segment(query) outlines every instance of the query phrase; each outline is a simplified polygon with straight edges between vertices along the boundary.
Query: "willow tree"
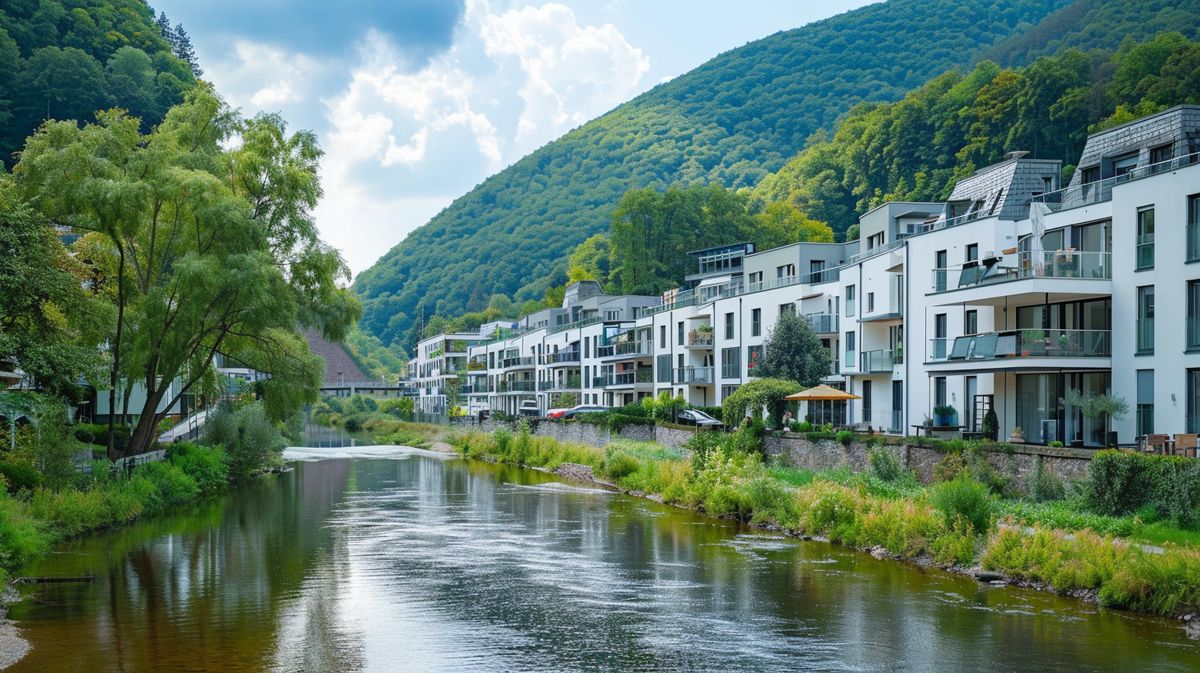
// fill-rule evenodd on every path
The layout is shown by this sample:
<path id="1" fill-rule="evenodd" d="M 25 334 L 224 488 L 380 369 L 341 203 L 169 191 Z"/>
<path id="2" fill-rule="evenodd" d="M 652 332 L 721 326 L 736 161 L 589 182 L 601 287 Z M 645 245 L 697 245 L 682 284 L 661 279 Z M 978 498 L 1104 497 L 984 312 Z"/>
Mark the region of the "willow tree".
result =
<path id="1" fill-rule="evenodd" d="M 211 379 L 216 356 L 223 353 L 269 376 L 264 388 L 265 408 L 280 420 L 314 399 L 323 368 L 298 331 L 302 326 L 319 330 L 329 339 L 340 339 L 359 314 L 358 304 L 341 282 L 349 280 L 349 271 L 338 253 L 319 239 L 311 213 L 321 194 L 317 171 L 321 152 L 311 132 L 289 133 L 278 115 L 262 115 L 246 120 L 233 113 L 208 87 L 197 87 L 149 134 L 139 133 L 139 121 L 121 111 L 99 112 L 95 122 L 80 128 L 74 121 L 46 123 L 28 142 L 14 173 L 26 199 L 53 220 L 89 234 L 94 247 L 107 248 L 107 254 L 95 254 L 96 274 L 115 305 L 116 319 L 110 338 L 109 409 L 115 413 L 117 391 L 125 380 L 138 382 L 147 391 L 128 449 L 133 454 L 152 447 L 159 422 L 179 399 Z M 109 456 L 118 457 L 110 438 Z"/>

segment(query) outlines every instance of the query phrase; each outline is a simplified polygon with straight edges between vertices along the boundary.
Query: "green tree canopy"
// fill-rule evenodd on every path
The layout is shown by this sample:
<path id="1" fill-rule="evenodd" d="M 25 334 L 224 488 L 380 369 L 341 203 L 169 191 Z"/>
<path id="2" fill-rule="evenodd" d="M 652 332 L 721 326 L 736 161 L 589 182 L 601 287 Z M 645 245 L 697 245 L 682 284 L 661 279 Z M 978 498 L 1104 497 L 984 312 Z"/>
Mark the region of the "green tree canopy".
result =
<path id="1" fill-rule="evenodd" d="M 134 453 L 149 448 L 166 409 L 206 378 L 218 353 L 224 353 L 270 376 L 264 387 L 264 407 L 273 418 L 283 418 L 314 399 L 323 369 L 296 328 L 313 327 L 336 341 L 358 316 L 357 302 L 337 282 L 348 280 L 348 272 L 338 253 L 319 241 L 309 213 L 321 194 L 315 168 L 320 152 L 311 133 L 288 134 L 279 117 L 265 114 L 246 121 L 231 111 L 208 87 L 196 87 L 150 134 L 141 134 L 139 121 L 119 111 L 104 112 L 82 129 L 73 122 L 49 122 L 30 138 L 14 173 L 26 199 L 54 221 L 94 234 L 93 243 L 109 253 L 99 258 L 97 272 L 116 307 L 117 317 L 111 337 L 110 406 L 121 380 L 139 380 L 148 392 L 129 446 Z M 223 147 L 235 136 L 241 139 L 231 150 Z"/>
<path id="2" fill-rule="evenodd" d="M 801 384 L 793 380 L 770 378 L 757 378 L 739 387 L 722 402 L 722 417 L 726 423 L 731 425 L 748 416 L 754 419 L 760 419 L 766 411 L 778 425 L 782 417 L 786 396 L 802 391 Z"/>
<path id="3" fill-rule="evenodd" d="M 756 376 L 767 378 L 785 379 L 797 382 L 806 388 L 819 384 L 820 380 L 830 372 L 830 353 L 813 331 L 807 320 L 790 312 L 784 312 L 780 316 L 764 342 L 764 355 L 755 371 Z"/>

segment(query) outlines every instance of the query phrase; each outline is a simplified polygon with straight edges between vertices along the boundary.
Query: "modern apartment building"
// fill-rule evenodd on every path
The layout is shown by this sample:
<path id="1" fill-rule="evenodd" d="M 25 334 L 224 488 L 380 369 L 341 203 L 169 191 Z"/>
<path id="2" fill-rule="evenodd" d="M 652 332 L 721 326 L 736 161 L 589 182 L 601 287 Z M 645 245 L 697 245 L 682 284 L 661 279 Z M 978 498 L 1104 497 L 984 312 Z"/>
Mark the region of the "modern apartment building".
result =
<path id="1" fill-rule="evenodd" d="M 572 286 L 561 308 L 547 309 L 508 326 L 487 325 L 479 334 L 438 337 L 420 343 L 416 366 L 421 372 L 446 338 L 465 341 L 468 380 L 461 390 L 470 410 L 544 410 L 571 401 L 617 406 L 666 391 L 699 405 L 714 405 L 752 377 L 767 335 L 782 311 L 804 315 L 830 350 L 833 364 L 827 381 L 861 396 L 847 407 L 845 421 L 905 435 L 941 406 L 953 406 L 966 430 L 979 431 L 988 409 L 997 412 L 1001 435 L 1019 426 L 1029 442 L 1101 446 L 1152 432 L 1196 432 L 1200 425 L 1200 249 L 1200 106 L 1181 106 L 1090 136 L 1068 185 L 1059 185 L 1062 163 L 1017 152 L 959 182 L 945 203 L 883 203 L 860 217 L 860 240 L 845 244 L 798 243 L 762 252 L 745 243 L 694 252 L 696 272 L 661 297 L 611 297 L 587 280 Z M 1111 392 L 1129 403 L 1130 413 L 1118 419 L 1090 418 L 1068 403 L 1070 389 L 1082 394 Z M 1155 321 L 1155 303 L 1184 312 L 1180 320 Z M 431 408 L 445 408 L 445 395 L 429 395 Z"/>

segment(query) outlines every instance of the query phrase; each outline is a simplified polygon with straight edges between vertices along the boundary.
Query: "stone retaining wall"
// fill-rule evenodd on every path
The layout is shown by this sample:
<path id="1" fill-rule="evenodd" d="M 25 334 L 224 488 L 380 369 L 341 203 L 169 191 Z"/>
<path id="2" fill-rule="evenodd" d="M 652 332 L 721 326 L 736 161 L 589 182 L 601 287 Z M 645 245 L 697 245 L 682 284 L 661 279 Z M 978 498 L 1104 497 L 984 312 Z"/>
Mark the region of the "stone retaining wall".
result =
<path id="1" fill-rule="evenodd" d="M 988 462 L 1002 475 L 1012 478 L 1017 489 L 1025 491 L 1040 459 L 1045 470 L 1066 481 L 1077 481 L 1086 477 L 1088 463 L 1093 455 L 1090 450 L 1014 445 L 1011 452 L 999 450 L 989 451 L 986 455 Z M 793 433 L 781 433 L 781 435 L 764 437 L 764 450 L 770 455 L 782 455 L 787 463 L 799 468 L 817 470 L 845 467 L 857 471 L 869 469 L 869 451 L 865 442 L 855 441 L 846 446 L 834 440 L 809 441 L 804 435 Z M 934 448 L 911 444 L 881 444 L 882 448 L 892 451 L 906 468 L 913 470 L 922 483 L 932 482 L 936 466 L 947 454 Z"/>
<path id="2" fill-rule="evenodd" d="M 663 427 L 648 425 L 628 425 L 613 433 L 602 427 L 588 423 L 570 422 L 536 421 L 533 425 L 533 435 L 552 438 L 558 441 L 603 447 L 615 439 L 643 442 L 653 442 L 673 448 L 682 447 L 695 431 L 679 427 Z M 459 426 L 466 429 L 489 433 L 502 427 L 512 430 L 512 424 L 489 420 L 481 423 L 473 422 Z"/>

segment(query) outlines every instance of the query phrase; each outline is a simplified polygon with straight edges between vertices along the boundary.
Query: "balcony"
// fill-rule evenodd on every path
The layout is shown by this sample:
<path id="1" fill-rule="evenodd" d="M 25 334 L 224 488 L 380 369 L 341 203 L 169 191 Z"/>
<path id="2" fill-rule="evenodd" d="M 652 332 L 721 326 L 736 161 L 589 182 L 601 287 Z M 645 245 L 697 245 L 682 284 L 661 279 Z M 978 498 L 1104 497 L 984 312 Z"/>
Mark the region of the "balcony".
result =
<path id="1" fill-rule="evenodd" d="M 1110 252 L 1059 250 L 1033 253 L 1027 251 L 1018 253 L 1011 264 L 1004 264 L 1004 258 L 993 258 L 949 268 L 933 269 L 929 295 L 942 295 L 933 300 L 932 305 L 976 304 L 981 305 L 1020 305 L 1026 303 L 1045 303 L 1048 293 L 1053 301 L 1066 301 L 1111 295 L 1112 262 Z"/>
<path id="2" fill-rule="evenodd" d="M 715 379 L 713 367 L 684 367 L 674 369 L 673 382 L 679 385 L 709 385 L 713 384 Z"/>
<path id="3" fill-rule="evenodd" d="M 537 381 L 531 379 L 527 380 L 507 381 L 498 381 L 495 392 L 502 393 L 528 393 L 535 392 Z"/>
<path id="4" fill-rule="evenodd" d="M 505 370 L 527 369 L 535 367 L 536 359 L 532 356 L 523 356 L 519 357 L 514 357 L 504 358 L 501 362 L 501 368 Z"/>
<path id="5" fill-rule="evenodd" d="M 837 334 L 839 327 L 839 316 L 836 314 L 824 313 L 812 313 L 803 316 L 815 333 L 820 334 Z"/>
<path id="6" fill-rule="evenodd" d="M 493 392 L 491 386 L 485 383 L 478 383 L 480 384 L 467 385 L 461 386 L 459 390 L 460 394 L 467 395 L 474 395 L 487 394 Z"/>
<path id="7" fill-rule="evenodd" d="M 1109 201 L 1112 197 L 1112 189 L 1117 185 L 1200 163 L 1200 152 L 1198 152 L 1156 163 L 1137 167 L 1125 174 L 1089 183 L 1072 186 L 1036 197 L 1035 200 L 1046 204 L 1053 213 Z"/>
<path id="8" fill-rule="evenodd" d="M 636 359 L 643 357 L 648 357 L 653 353 L 652 343 L 648 341 L 627 341 L 602 345 L 597 347 L 596 354 L 598 358 L 611 360 Z"/>
<path id="9" fill-rule="evenodd" d="M 541 358 L 543 364 L 551 367 L 572 366 L 578 366 L 581 361 L 581 353 L 577 350 L 567 350 L 554 353 L 544 354 Z"/>
<path id="10" fill-rule="evenodd" d="M 572 391 L 578 391 L 582 389 L 582 376 L 571 376 L 539 382 L 538 389 L 545 392 Z"/>
<path id="11" fill-rule="evenodd" d="M 687 343 L 687 347 L 691 349 L 704 349 L 711 350 L 713 343 L 713 331 L 710 329 L 706 330 L 694 330 L 688 333 Z"/>
<path id="12" fill-rule="evenodd" d="M 626 387 L 633 387 L 644 384 L 648 385 L 653 383 L 653 373 L 651 368 L 645 367 L 639 369 L 599 375 L 593 378 L 593 387 L 606 389 Z"/>
<path id="13" fill-rule="evenodd" d="M 903 354 L 901 350 L 873 350 L 862 352 L 860 356 L 861 360 L 860 372 L 865 373 L 891 373 L 895 365 L 903 364 Z"/>
<path id="14" fill-rule="evenodd" d="M 930 339 L 929 364 L 948 363 L 968 363 L 980 361 L 1003 361 L 1007 363 L 1004 368 L 1028 367 L 1033 360 L 1041 361 L 1041 366 L 1059 366 L 1106 367 L 1107 363 L 1100 361 L 1111 358 L 1111 331 L 1105 330 L 1020 329 L 957 337 L 947 353 L 947 338 Z M 1096 361 L 1091 364 L 1068 361 L 1081 359 Z"/>

